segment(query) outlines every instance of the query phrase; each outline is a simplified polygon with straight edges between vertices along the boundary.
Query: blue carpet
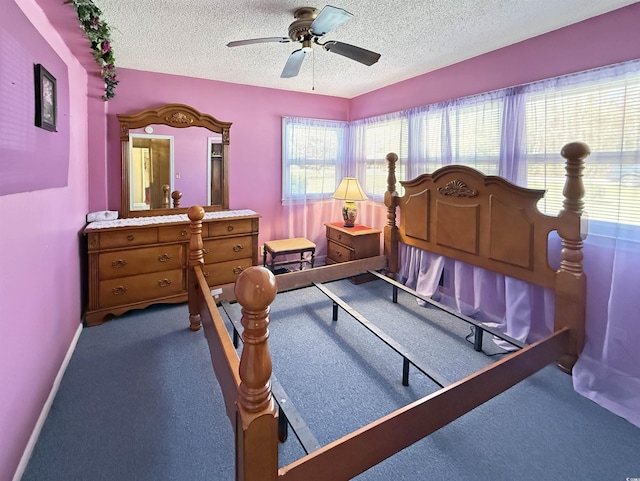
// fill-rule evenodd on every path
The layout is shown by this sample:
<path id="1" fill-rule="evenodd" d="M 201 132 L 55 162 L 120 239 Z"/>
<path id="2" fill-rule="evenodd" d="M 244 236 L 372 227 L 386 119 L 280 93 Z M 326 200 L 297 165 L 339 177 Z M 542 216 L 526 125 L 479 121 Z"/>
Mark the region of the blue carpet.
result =
<path id="1" fill-rule="evenodd" d="M 23 480 L 71 481 L 76 480 L 194 480 L 233 481 L 233 438 L 202 332 L 189 332 L 187 305 L 157 306 L 127 314 L 98 326 L 84 329 L 26 471 Z M 573 391 L 571 378 L 551 365 L 491 401 L 359 476 L 357 480 L 590 480 L 617 481 L 640 476 L 640 430 Z M 332 321 L 332 302 L 315 288 L 280 294 L 271 308 L 270 344 L 275 374 L 319 441 L 324 445 L 438 388 L 434 383 L 413 368 L 409 387 L 401 386 L 402 359 L 342 311 L 337 322 Z M 421 307 L 410 296 L 400 293 L 398 306 L 390 303 L 391 288 L 380 281 L 355 286 L 344 280 L 327 285 L 359 312 L 453 381 L 499 358 L 501 351 L 485 341 L 485 353 L 476 352 L 467 340 L 469 325 L 453 320 L 434 309 Z M 287 442 L 281 445 L 280 465 L 286 465 L 304 453 L 291 433 Z M 239 305 L 231 305 L 230 314 L 239 316 Z"/>

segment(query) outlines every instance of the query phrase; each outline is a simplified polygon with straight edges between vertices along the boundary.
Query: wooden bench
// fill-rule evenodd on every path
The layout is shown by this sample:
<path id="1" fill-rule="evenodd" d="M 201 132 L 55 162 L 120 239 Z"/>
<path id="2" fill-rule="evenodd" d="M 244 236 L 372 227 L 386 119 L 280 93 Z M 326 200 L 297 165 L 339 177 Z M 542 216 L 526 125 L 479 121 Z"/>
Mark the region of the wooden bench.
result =
<path id="1" fill-rule="evenodd" d="M 312 242 L 305 238 L 292 238 L 290 239 L 276 240 L 265 242 L 263 249 L 263 267 L 269 267 L 273 273 L 277 266 L 281 266 L 295 264 L 299 264 L 300 270 L 302 270 L 305 264 L 309 264 L 312 269 L 314 266 L 314 262 L 316 245 Z M 280 261 L 276 261 L 277 256 L 291 255 L 292 254 L 299 254 L 301 258 L 293 260 L 289 259 Z M 270 257 L 270 264 L 267 263 L 267 257 L 268 253 Z M 305 256 L 306 253 L 310 253 L 310 257 L 308 260 Z"/>

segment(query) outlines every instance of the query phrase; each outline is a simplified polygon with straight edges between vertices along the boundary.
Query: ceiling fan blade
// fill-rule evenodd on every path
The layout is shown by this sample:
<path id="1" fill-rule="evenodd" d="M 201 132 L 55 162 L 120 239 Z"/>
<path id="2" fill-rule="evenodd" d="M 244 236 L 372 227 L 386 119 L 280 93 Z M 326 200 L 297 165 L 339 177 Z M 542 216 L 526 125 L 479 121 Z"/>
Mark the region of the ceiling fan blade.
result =
<path id="1" fill-rule="evenodd" d="M 309 30 L 315 35 L 321 36 L 333 30 L 353 17 L 353 14 L 350 13 L 343 9 L 327 5 L 321 10 L 312 23 Z"/>
<path id="2" fill-rule="evenodd" d="M 281 74 L 281 78 L 289 78 L 297 76 L 300 70 L 301 66 L 306 54 L 306 50 L 300 49 L 293 52 L 289 57 Z"/>
<path id="3" fill-rule="evenodd" d="M 321 45 L 327 50 L 346 57 L 364 64 L 370 66 L 377 62 L 381 56 L 380 54 L 359 47 L 344 43 L 335 41 L 331 41 Z"/>
<path id="4" fill-rule="evenodd" d="M 285 37 L 268 37 L 268 38 L 246 39 L 248 40 L 233 41 L 228 43 L 227 46 L 230 47 L 242 46 L 246 45 L 262 43 L 268 43 L 273 42 L 286 43 L 290 42 L 290 39 Z"/>

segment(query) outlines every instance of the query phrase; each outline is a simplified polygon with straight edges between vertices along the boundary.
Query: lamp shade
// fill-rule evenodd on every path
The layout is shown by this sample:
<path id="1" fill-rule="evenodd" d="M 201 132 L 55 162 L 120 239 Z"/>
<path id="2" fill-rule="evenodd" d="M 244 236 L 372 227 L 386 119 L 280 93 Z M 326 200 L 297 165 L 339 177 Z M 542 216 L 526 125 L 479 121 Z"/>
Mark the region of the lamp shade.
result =
<path id="1" fill-rule="evenodd" d="M 354 227 L 357 214 L 357 208 L 355 201 L 367 200 L 368 198 L 364 192 L 357 179 L 353 177 L 344 177 L 340 184 L 332 196 L 333 198 L 340 199 L 345 201 L 342 211 L 344 222 L 344 227 Z"/>
<path id="2" fill-rule="evenodd" d="M 358 181 L 355 177 L 344 177 L 338 187 L 332 196 L 333 198 L 337 199 L 353 201 L 358 201 L 367 200 L 368 198 L 364 192 Z"/>

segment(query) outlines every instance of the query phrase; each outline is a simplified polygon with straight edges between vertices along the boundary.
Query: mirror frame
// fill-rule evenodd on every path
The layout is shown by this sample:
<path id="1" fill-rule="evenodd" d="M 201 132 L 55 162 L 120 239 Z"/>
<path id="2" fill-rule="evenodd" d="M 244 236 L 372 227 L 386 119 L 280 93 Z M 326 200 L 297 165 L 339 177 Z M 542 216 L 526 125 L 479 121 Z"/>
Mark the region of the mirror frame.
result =
<path id="1" fill-rule="evenodd" d="M 167 104 L 156 109 L 148 109 L 135 114 L 126 115 L 121 113 L 117 115 L 120 125 L 121 155 L 122 163 L 121 208 L 120 214 L 121 218 L 154 216 L 159 215 L 187 213 L 187 208 L 164 208 L 145 210 L 130 210 L 130 203 L 129 167 L 130 145 L 129 134 L 131 129 L 136 129 L 159 124 L 177 128 L 202 127 L 208 130 L 222 135 L 223 172 L 221 182 L 223 190 L 223 204 L 204 206 L 205 211 L 212 211 L 227 210 L 229 206 L 228 172 L 230 132 L 231 122 L 223 122 L 208 114 L 202 113 L 194 108 L 184 104 Z M 207 189 L 211 189 L 211 185 L 208 185 Z"/>

